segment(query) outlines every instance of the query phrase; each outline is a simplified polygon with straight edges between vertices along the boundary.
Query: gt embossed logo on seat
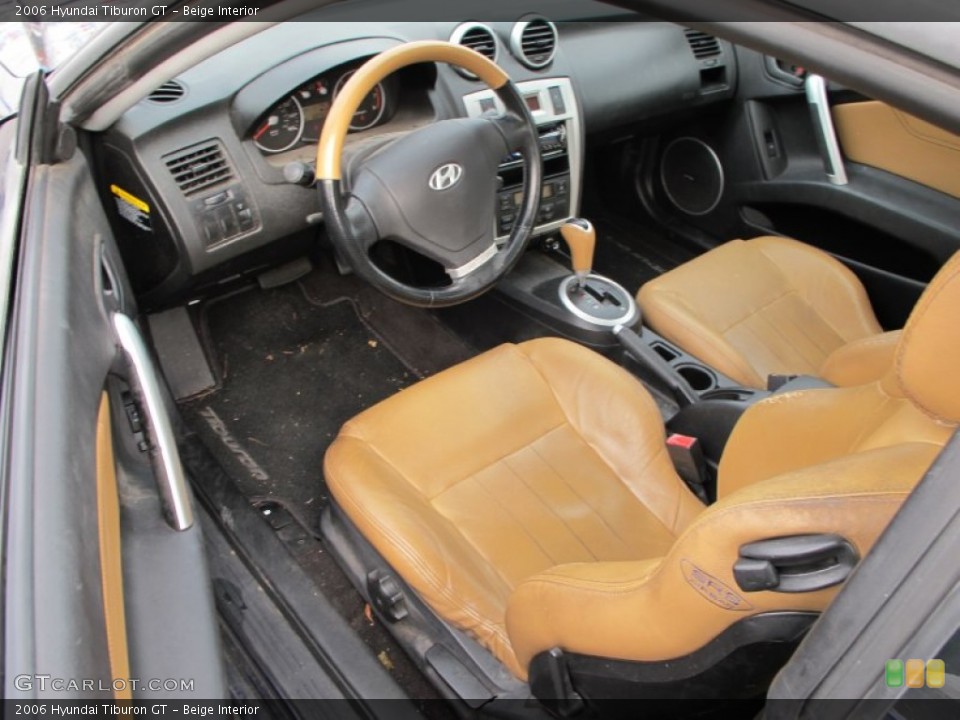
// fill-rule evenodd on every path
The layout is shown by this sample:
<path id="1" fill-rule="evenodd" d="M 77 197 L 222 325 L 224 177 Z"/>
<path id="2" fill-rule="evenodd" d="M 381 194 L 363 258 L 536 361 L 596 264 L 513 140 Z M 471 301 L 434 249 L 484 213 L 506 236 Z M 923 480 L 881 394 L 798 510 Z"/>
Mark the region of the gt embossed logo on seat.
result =
<path id="1" fill-rule="evenodd" d="M 451 188 L 459 182 L 463 174 L 463 170 L 462 166 L 456 163 L 447 163 L 436 169 L 431 175 L 429 179 L 429 186 L 432 190 L 439 191 L 445 190 Z"/>
<path id="2" fill-rule="evenodd" d="M 719 580 L 696 566 L 688 560 L 682 560 L 681 565 L 684 576 L 689 585 L 711 602 L 720 607 L 728 610 L 739 611 L 752 610 L 752 605 L 745 600 L 730 588 Z"/>

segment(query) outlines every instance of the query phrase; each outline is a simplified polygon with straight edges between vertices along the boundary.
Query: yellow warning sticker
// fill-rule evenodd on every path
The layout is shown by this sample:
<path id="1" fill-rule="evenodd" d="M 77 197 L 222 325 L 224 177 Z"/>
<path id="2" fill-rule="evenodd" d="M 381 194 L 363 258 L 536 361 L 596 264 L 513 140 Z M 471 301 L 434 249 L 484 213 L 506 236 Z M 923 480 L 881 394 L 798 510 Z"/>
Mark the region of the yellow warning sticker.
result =
<path id="1" fill-rule="evenodd" d="M 150 206 L 146 202 L 116 185 L 111 183 L 110 189 L 115 198 L 118 214 L 123 218 L 145 231 L 152 231 L 150 220 Z"/>
<path id="2" fill-rule="evenodd" d="M 110 187 L 112 193 L 119 198 L 132 205 L 144 213 L 150 213 L 150 206 L 144 201 L 140 199 L 116 185 L 113 183 Z"/>

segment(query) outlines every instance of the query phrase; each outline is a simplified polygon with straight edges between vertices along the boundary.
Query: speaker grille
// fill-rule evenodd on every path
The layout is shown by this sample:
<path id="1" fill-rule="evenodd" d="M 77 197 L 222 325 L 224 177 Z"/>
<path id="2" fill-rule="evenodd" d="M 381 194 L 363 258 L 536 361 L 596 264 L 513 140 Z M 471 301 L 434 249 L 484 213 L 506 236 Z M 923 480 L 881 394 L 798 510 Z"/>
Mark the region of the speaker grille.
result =
<path id="1" fill-rule="evenodd" d="M 710 146 L 696 138 L 685 137 L 673 140 L 666 148 L 661 158 L 661 180 L 664 191 L 671 203 L 681 211 L 690 215 L 704 215 L 714 210 L 719 203 L 724 189 L 724 178 L 723 169 L 718 157 Z"/>

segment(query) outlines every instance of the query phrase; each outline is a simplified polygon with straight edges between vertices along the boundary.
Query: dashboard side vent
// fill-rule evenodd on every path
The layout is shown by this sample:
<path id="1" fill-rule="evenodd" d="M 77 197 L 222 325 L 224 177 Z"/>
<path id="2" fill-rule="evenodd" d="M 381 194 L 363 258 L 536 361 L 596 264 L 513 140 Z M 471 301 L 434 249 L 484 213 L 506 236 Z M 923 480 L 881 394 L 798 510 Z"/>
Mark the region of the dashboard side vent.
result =
<path id="1" fill-rule="evenodd" d="M 455 29 L 450 38 L 450 42 L 464 46 L 474 50 L 496 63 L 499 51 L 499 45 L 496 34 L 490 27 L 480 23 L 468 22 L 460 25 Z M 476 79 L 475 75 L 461 68 L 455 68 L 460 74 L 471 79 Z"/>
<path id="2" fill-rule="evenodd" d="M 218 141 L 209 141 L 185 148 L 165 156 L 163 160 L 181 191 L 188 197 L 208 187 L 227 181 L 233 177 L 233 173 L 221 146 Z"/>
<path id="3" fill-rule="evenodd" d="M 511 48 L 518 59 L 527 66 L 534 69 L 543 68 L 551 62 L 554 56 L 558 40 L 557 30 L 555 24 L 543 18 L 538 18 L 532 20 L 519 22 L 515 25 L 511 37 Z"/>
<path id="4" fill-rule="evenodd" d="M 177 101 L 185 95 L 186 90 L 183 84 L 175 80 L 171 80 L 163 84 L 151 93 L 148 97 L 148 101 L 158 104 L 169 104 Z"/>
<path id="5" fill-rule="evenodd" d="M 688 29 L 685 33 L 686 38 L 696 59 L 702 59 L 715 56 L 721 53 L 719 42 L 715 37 L 704 32 Z"/>

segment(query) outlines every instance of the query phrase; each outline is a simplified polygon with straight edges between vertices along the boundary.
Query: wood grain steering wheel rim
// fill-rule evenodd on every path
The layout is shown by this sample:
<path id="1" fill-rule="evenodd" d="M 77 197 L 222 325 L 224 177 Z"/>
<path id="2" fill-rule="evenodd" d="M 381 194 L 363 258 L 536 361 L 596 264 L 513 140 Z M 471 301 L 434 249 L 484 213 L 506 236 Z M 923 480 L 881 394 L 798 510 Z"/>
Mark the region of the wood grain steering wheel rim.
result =
<path id="1" fill-rule="evenodd" d="M 489 59 L 468 48 L 447 42 L 421 41 L 397 46 L 370 59 L 353 74 L 337 95 L 326 118 L 317 148 L 316 175 L 328 235 L 357 274 L 396 300 L 419 306 L 436 307 L 462 303 L 490 289 L 519 260 L 533 230 L 539 205 L 543 171 L 537 129 L 524 100 L 506 73 Z M 495 93 L 504 111 L 473 118 L 442 120 L 401 137 L 389 147 L 360 164 L 360 175 L 351 167 L 351 177 L 343 178 L 342 153 L 353 115 L 367 94 L 388 75 L 406 66 L 425 62 L 441 62 L 464 68 L 482 80 Z M 368 253 L 373 244 L 384 239 L 396 240 L 442 264 L 451 279 L 449 286 L 417 287 L 393 278 L 376 265 Z M 508 239 L 501 247 L 495 241 L 496 174 L 501 158 L 516 150 L 524 157 L 523 200 Z M 428 183 L 430 171 L 435 173 L 445 163 L 458 165 L 464 181 L 440 194 Z M 441 226 L 435 216 L 446 213 L 448 222 Z M 349 182 L 349 194 L 342 192 Z"/>

